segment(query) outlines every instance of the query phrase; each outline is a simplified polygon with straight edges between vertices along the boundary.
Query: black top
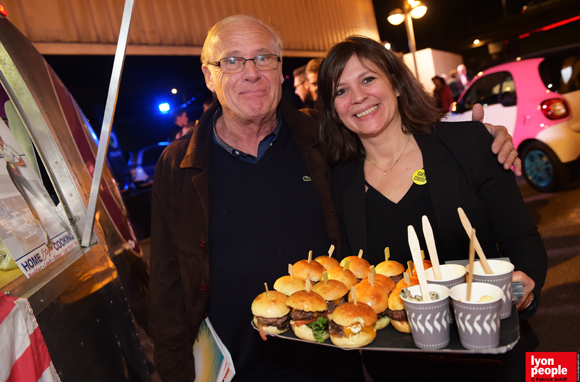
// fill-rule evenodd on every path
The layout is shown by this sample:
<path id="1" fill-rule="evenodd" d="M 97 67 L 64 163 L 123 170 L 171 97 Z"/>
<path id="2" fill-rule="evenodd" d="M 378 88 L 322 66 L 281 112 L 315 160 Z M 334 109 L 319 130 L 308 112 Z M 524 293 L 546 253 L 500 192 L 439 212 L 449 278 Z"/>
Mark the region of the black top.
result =
<path id="1" fill-rule="evenodd" d="M 287 274 L 288 264 L 308 257 L 308 251 L 312 249 L 314 257 L 327 253 L 329 246 L 320 201 L 298 149 L 287 128 L 283 125 L 275 142 L 256 163 L 250 163 L 232 155 L 214 142 L 210 150 L 212 171 L 210 175 L 210 272 L 212 284 L 208 313 L 209 318 L 218 335 L 231 354 L 236 371 L 235 380 L 246 381 L 354 381 L 363 379 L 360 359 L 356 353 L 274 338 L 263 341 L 250 324 L 252 320 L 251 304 L 256 296 L 265 291 L 264 282 L 271 289 L 276 279 Z M 333 365 L 331 371 L 322 365 Z"/>
<path id="2" fill-rule="evenodd" d="M 462 207 L 477 232 L 478 240 L 488 258 L 506 256 L 515 265 L 515 269 L 524 272 L 535 281 L 534 294 L 538 301 L 547 271 L 547 255 L 541 238 L 524 202 L 513 173 L 503 169 L 490 149 L 493 138 L 481 123 L 473 122 L 437 123 L 433 134 L 414 136 L 421 150 L 430 200 L 434 215 L 433 219 L 427 214 L 435 234 L 438 253 L 442 261 L 467 259 L 469 251 L 469 238 L 462 225 L 457 212 L 457 207 Z M 360 249 L 372 256 L 367 239 L 367 215 L 364 175 L 364 156 L 357 160 L 337 163 L 332 172 L 332 186 L 338 212 L 343 224 L 343 256 L 356 255 Z M 398 236 L 403 246 L 407 244 L 407 232 Z M 416 228 L 419 239 L 423 234 L 419 224 Z M 533 315 L 532 310 L 526 317 Z M 437 234 L 442 239 L 437 241 Z M 406 229 L 407 225 L 400 224 Z"/>
<path id="3" fill-rule="evenodd" d="M 366 194 L 367 238 L 368 252 L 365 258 L 372 264 L 376 265 L 384 260 L 384 247 L 389 247 L 391 260 L 397 261 L 404 265 L 413 258 L 406 240 L 400 240 L 407 237 L 407 225 L 413 225 L 418 236 L 420 245 L 425 254 L 425 259 L 430 259 L 422 229 L 422 216 L 426 215 L 429 219 L 435 238 L 437 248 L 441 248 L 439 230 L 437 225 L 429 191 L 428 184 L 420 185 L 414 183 L 399 202 L 395 203 L 384 196 L 367 182 L 365 182 L 368 187 Z M 438 252 L 438 256 L 441 263 L 445 262 L 444 254 Z"/>

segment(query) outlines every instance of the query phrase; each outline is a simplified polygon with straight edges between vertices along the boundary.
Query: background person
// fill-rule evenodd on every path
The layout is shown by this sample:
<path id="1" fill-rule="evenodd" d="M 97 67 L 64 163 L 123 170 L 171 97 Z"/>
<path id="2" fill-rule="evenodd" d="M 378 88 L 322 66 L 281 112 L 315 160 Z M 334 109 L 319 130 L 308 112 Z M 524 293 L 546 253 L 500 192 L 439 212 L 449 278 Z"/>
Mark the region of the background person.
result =
<path id="1" fill-rule="evenodd" d="M 309 108 L 312 109 L 314 105 L 313 99 L 309 90 L 305 85 L 306 77 L 306 64 L 294 70 L 293 73 L 295 93 L 301 100 L 303 103 L 305 108 Z"/>

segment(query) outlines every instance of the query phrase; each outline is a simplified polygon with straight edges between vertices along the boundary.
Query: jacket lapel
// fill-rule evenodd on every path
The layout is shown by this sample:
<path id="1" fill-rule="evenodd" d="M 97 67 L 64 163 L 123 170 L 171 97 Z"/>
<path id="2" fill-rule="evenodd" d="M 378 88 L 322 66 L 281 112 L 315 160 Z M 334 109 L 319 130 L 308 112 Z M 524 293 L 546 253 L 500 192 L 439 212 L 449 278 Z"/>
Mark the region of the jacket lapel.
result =
<path id="1" fill-rule="evenodd" d="M 343 202 L 344 210 L 343 210 L 345 226 L 348 237 L 349 249 L 351 255 L 357 255 L 360 249 L 367 253 L 366 240 L 366 211 L 365 194 L 364 171 L 364 162 L 359 159 L 355 162 L 350 163 L 348 166 L 347 181 L 343 191 Z"/>
<path id="2" fill-rule="evenodd" d="M 444 232 L 452 232 L 448 227 L 455 227 L 459 220 L 456 208 L 460 206 L 461 195 L 457 170 L 454 158 L 440 140 L 434 135 L 414 136 L 422 152 L 424 167 L 432 203 L 443 244 L 446 247 L 444 253 L 450 251 L 454 246 L 455 239 L 451 236 L 447 237 Z"/>

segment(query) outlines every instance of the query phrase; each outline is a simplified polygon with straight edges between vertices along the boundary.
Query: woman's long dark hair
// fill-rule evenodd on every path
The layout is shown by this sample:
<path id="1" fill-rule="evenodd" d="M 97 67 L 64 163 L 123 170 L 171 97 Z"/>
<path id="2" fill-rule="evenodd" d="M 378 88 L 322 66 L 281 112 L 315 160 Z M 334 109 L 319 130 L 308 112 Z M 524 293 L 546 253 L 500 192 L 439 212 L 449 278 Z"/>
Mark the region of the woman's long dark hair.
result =
<path id="1" fill-rule="evenodd" d="M 421 135 L 431 133 L 435 122 L 445 114 L 436 107 L 431 95 L 427 93 L 403 61 L 388 50 L 381 44 L 369 38 L 361 36 L 352 36 L 331 48 L 324 59 L 320 67 L 318 81 L 319 85 L 318 92 L 317 108 L 320 114 L 319 121 L 319 134 L 321 141 L 327 144 L 329 157 L 333 163 L 340 159 L 349 160 L 354 159 L 364 149 L 357 135 L 346 128 L 340 120 L 334 106 L 334 101 L 338 83 L 345 67 L 350 58 L 355 54 L 363 64 L 370 62 L 377 66 L 388 78 L 394 91 L 399 93 L 398 106 L 405 132 Z"/>

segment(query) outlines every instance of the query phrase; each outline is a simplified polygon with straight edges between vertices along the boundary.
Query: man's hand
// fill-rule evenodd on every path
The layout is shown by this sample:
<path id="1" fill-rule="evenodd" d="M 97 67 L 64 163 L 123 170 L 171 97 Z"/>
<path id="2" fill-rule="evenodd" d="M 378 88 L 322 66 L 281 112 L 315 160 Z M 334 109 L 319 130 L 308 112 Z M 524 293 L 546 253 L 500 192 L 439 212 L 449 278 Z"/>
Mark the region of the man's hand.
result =
<path id="1" fill-rule="evenodd" d="M 490 133 L 494 138 L 492 145 L 492 152 L 498 155 L 498 161 L 506 170 L 513 166 L 514 168 L 514 173 L 519 176 L 522 176 L 521 165 L 521 161 L 518 157 L 518 154 L 514 147 L 511 135 L 509 134 L 504 126 L 493 125 L 484 122 L 484 124 Z M 481 122 L 483 123 L 484 110 L 481 104 L 475 104 L 472 111 L 472 120 Z"/>

